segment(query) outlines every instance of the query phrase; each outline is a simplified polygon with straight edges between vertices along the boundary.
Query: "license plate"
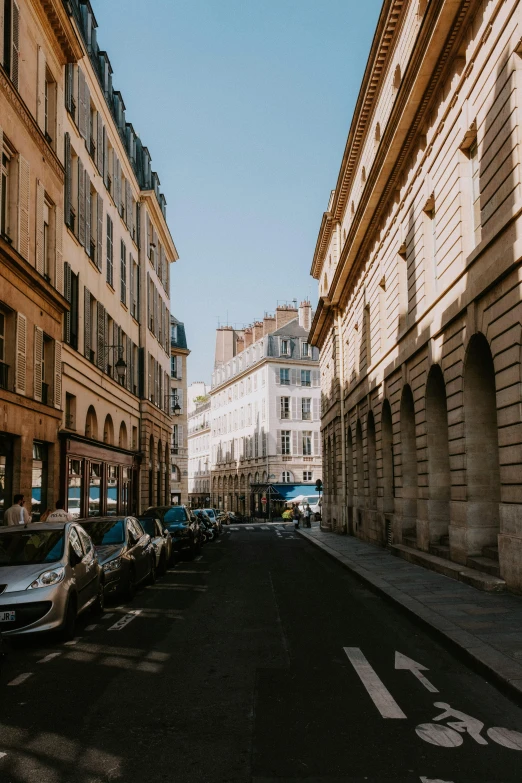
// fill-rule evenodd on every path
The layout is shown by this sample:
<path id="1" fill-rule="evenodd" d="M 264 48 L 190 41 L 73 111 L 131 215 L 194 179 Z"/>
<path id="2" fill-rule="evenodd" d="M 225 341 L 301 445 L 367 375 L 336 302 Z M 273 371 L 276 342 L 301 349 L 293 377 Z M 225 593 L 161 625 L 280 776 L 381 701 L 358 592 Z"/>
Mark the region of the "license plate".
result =
<path id="1" fill-rule="evenodd" d="M 16 617 L 16 615 L 15 611 L 0 611 L 0 622 L 11 622 L 15 621 Z"/>

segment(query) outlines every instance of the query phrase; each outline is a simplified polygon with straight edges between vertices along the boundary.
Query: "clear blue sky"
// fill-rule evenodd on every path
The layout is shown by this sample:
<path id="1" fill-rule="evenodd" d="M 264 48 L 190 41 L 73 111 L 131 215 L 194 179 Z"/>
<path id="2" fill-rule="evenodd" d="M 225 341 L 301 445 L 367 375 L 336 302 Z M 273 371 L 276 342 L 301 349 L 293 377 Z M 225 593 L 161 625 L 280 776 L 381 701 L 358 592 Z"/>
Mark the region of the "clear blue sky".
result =
<path id="1" fill-rule="evenodd" d="M 108 51 L 114 72 L 113 83 L 123 94 L 127 117 L 149 149 L 167 199 L 167 219 L 181 259 L 171 268 L 171 311 L 185 323 L 190 348 L 189 381 L 211 379 L 217 322 L 241 326 L 274 310 L 278 301 L 317 297 L 316 282 L 308 276 L 320 221 L 335 181 L 381 4 L 378 0 L 132 0 L 93 0 L 100 46 Z"/>

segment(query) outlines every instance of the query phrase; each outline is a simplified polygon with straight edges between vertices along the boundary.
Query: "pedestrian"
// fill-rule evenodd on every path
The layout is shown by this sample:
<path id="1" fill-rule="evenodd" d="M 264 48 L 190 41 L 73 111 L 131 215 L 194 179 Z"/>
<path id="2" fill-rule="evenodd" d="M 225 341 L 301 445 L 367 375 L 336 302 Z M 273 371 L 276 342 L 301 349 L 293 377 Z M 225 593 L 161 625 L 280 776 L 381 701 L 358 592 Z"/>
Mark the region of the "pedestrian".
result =
<path id="1" fill-rule="evenodd" d="M 292 516 L 294 523 L 295 529 L 299 529 L 299 523 L 301 515 L 298 504 L 297 503 L 293 505 Z"/>
<path id="2" fill-rule="evenodd" d="M 13 504 L 5 513 L 4 519 L 7 526 L 25 525 L 31 522 L 31 517 L 25 507 L 25 498 L 23 494 L 15 494 L 13 500 Z"/>
<path id="3" fill-rule="evenodd" d="M 46 522 L 51 512 L 51 510 L 50 508 L 46 508 L 40 517 L 39 522 L 44 523 L 42 522 Z"/>
<path id="4" fill-rule="evenodd" d="M 311 514 L 312 514 L 310 506 L 307 501 L 303 505 L 303 507 L 304 527 L 309 528 L 311 528 Z"/>
<path id="5" fill-rule="evenodd" d="M 56 504 L 56 510 L 49 514 L 45 521 L 48 523 L 66 522 L 74 520 L 73 519 L 72 515 L 68 512 L 64 510 L 64 505 L 63 501 L 58 501 Z"/>

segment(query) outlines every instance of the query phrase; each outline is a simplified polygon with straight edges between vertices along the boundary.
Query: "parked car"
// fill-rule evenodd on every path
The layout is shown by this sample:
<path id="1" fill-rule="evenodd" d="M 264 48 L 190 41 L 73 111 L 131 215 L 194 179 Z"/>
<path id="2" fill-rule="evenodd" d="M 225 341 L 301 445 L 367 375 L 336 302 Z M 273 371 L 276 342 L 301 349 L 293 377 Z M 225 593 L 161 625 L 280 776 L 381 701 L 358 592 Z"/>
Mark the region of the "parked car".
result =
<path id="1" fill-rule="evenodd" d="M 82 520 L 82 525 L 91 537 L 95 546 L 98 558 L 103 570 L 106 596 L 113 593 L 121 594 L 128 600 L 132 599 L 139 584 L 154 583 L 156 575 L 156 557 L 150 536 L 146 533 L 136 518 L 120 516 L 94 517 Z"/>
<path id="2" fill-rule="evenodd" d="M 159 520 L 152 517 L 145 517 L 141 516 L 138 520 L 146 533 L 150 536 L 153 548 L 155 549 L 157 573 L 161 575 L 165 574 L 172 557 L 172 540 L 170 532 L 162 524 Z"/>
<path id="3" fill-rule="evenodd" d="M 192 558 L 201 551 L 202 538 L 197 519 L 189 511 L 185 505 L 177 505 L 175 506 L 165 506 L 151 507 L 144 512 L 144 516 L 158 518 L 170 533 L 172 538 L 174 551 L 178 553 L 185 552 Z"/>
<path id="4" fill-rule="evenodd" d="M 219 518 L 217 513 L 216 513 L 215 509 L 209 508 L 211 509 L 203 509 L 204 513 L 206 513 L 212 523 L 216 527 L 217 525 L 218 534 L 221 534 L 222 530 L 222 522 L 221 518 Z"/>
<path id="5" fill-rule="evenodd" d="M 91 607 L 99 612 L 104 610 L 103 572 L 93 542 L 84 529 L 75 522 L 53 524 L 45 523 L 14 527 L 0 528 L 0 584 L 3 588 L 0 594 L 0 630 L 4 636 L 17 635 L 56 630 L 66 639 L 73 638 L 77 616 Z"/>
<path id="6" fill-rule="evenodd" d="M 194 513 L 198 520 L 201 531 L 205 541 L 210 541 L 214 540 L 217 536 L 217 530 L 210 519 L 206 513 L 199 509 L 194 512 Z"/>

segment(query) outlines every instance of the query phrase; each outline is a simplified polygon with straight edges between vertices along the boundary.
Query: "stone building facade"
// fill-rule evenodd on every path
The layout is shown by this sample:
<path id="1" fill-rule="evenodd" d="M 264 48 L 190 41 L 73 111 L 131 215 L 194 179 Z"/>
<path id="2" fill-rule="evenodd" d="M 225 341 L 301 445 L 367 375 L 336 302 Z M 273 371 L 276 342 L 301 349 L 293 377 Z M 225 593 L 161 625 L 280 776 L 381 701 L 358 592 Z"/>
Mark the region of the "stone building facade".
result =
<path id="1" fill-rule="evenodd" d="M 189 500 L 191 507 L 196 508 L 206 507 L 210 500 L 211 478 L 210 460 L 211 420 L 211 405 L 210 396 L 200 394 L 199 399 L 195 401 L 188 415 L 188 486 Z"/>
<path id="2" fill-rule="evenodd" d="M 171 315 L 170 320 L 170 340 L 171 362 L 170 374 L 171 394 L 171 412 L 173 416 L 173 422 L 171 446 L 171 494 L 170 503 L 175 504 L 188 504 L 188 407 L 187 392 L 187 362 L 190 352 L 187 345 L 186 333 L 184 324 Z"/>
<path id="3" fill-rule="evenodd" d="M 267 510 L 261 499 L 267 495 L 267 485 L 302 485 L 305 492 L 322 474 L 320 435 L 320 381 L 318 365 L 318 351 L 307 344 L 311 320 L 311 305 L 304 301 L 299 308 L 292 306 L 278 306 L 274 316 L 270 315 L 241 331 L 224 326 L 217 330 L 215 364 L 211 389 L 211 493 L 213 505 L 223 509 L 262 516 Z"/>
<path id="4" fill-rule="evenodd" d="M 511 590 L 522 592 L 522 462 L 521 333 L 522 314 L 520 244 L 522 200 L 519 145 L 521 120 L 522 61 L 520 4 L 516 2 L 384 0 L 336 184 L 322 221 L 311 270 L 319 285 L 319 301 L 309 340 L 321 348 L 322 420 L 325 471 L 324 526 L 380 544 L 392 544 L 399 553 L 420 563 L 427 552 L 434 557 L 501 577 Z"/>
<path id="5" fill-rule="evenodd" d="M 42 510 L 58 501 L 60 455 L 57 443 L 64 399 L 62 388 L 62 320 L 69 307 L 64 297 L 62 244 L 64 175 L 63 131 L 59 106 L 64 87 L 65 63 L 76 60 L 81 53 L 79 42 L 60 0 L 2 0 L 0 11 L 0 425 L 0 526 L 6 508 L 11 505 L 13 493 L 25 494 L 26 506 L 37 522 Z"/>

